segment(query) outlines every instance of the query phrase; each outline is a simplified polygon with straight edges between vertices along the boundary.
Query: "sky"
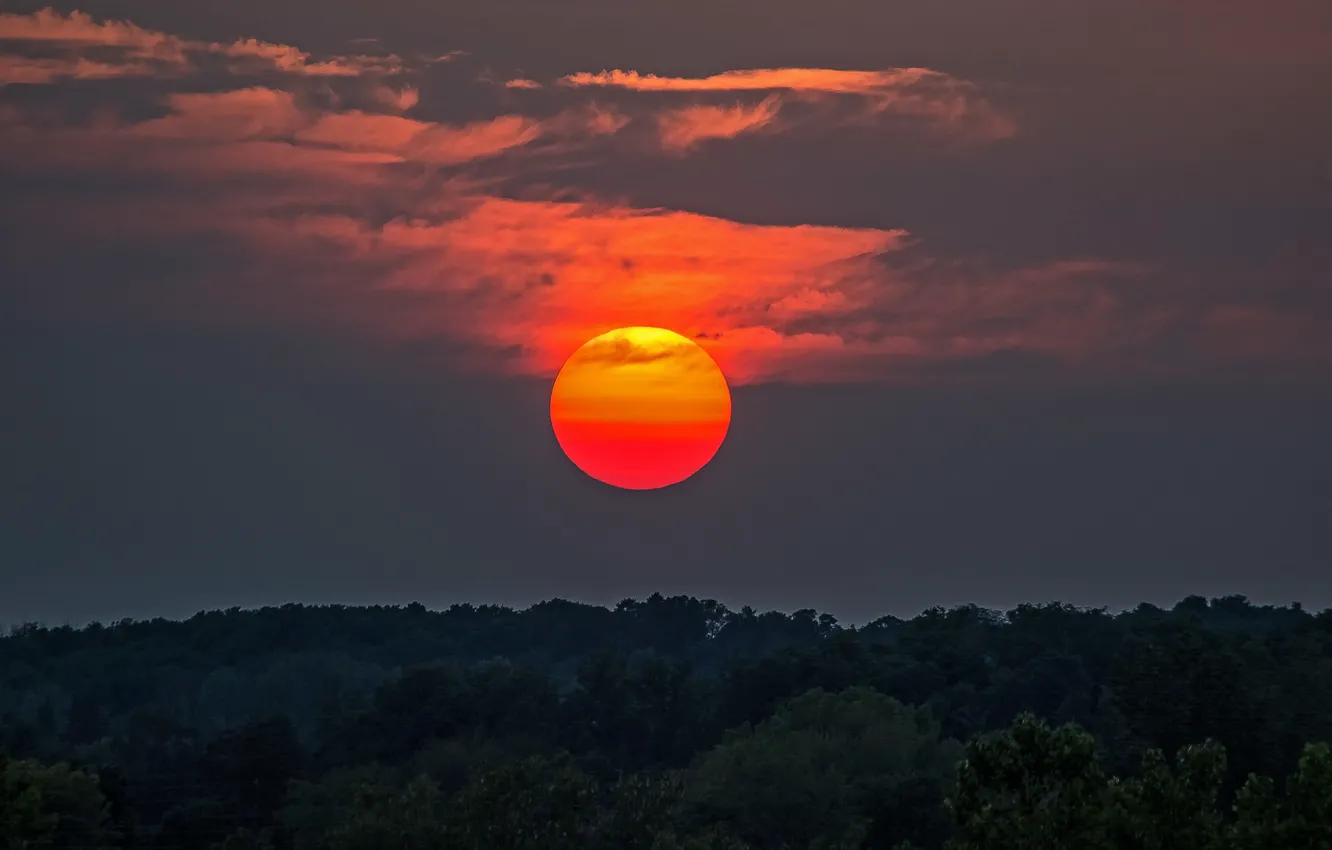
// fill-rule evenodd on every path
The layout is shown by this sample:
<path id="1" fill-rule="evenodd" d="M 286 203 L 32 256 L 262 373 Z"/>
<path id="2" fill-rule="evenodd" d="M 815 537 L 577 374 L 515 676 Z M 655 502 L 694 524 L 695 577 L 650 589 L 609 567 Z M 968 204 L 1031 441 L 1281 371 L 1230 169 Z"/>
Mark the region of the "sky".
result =
<path id="1" fill-rule="evenodd" d="M 660 590 L 788 611 L 811 606 L 851 622 L 971 602 L 991 607 L 1052 600 L 1113 609 L 1240 592 L 1258 601 L 1332 607 L 1332 6 L 1321 0 L 999 0 L 608 3 L 237 0 L 222 5 L 99 0 L 56 6 L 9 0 L 0 13 L 0 596 L 0 623 L 105 621 L 288 602 L 528 604 L 555 596 L 606 605 Z M 714 461 L 680 486 L 622 492 L 586 477 L 561 454 L 549 421 L 550 387 L 562 363 L 588 339 L 622 326 L 663 326 L 697 341 L 731 382 L 732 425 Z"/>

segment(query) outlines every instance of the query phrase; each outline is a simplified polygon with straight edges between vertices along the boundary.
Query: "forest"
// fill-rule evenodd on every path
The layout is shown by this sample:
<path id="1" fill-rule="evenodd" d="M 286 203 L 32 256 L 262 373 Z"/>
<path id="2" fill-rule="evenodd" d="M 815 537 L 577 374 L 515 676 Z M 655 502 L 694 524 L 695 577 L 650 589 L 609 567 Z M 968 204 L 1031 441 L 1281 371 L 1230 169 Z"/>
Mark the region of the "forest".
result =
<path id="1" fill-rule="evenodd" d="M 1332 847 L 1332 612 L 1253 604 L 1244 597 L 1187 598 L 1168 609 L 1147 604 L 1119 613 L 1048 602 L 999 611 L 968 605 L 850 627 L 814 610 L 762 613 L 691 597 L 654 595 L 609 608 L 554 599 L 525 609 L 460 604 L 449 608 L 304 606 L 202 612 L 186 620 L 123 621 L 80 627 L 16 626 L 0 639 L 0 850 L 928 850 L 1121 850 L 1287 850 Z"/>

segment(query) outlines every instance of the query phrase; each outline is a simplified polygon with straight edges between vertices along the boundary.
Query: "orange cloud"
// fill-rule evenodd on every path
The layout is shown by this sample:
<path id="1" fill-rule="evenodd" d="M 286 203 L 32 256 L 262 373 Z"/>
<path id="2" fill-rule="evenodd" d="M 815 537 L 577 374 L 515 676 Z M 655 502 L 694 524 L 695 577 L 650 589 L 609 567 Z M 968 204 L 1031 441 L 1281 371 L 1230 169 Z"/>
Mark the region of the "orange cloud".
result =
<path id="1" fill-rule="evenodd" d="M 165 300 L 213 321 L 316 321 L 387 338 L 459 341 L 469 347 L 521 352 L 502 367 L 550 376 L 582 342 L 618 326 L 666 326 L 698 341 L 738 384 L 776 379 L 829 380 L 1019 351 L 1081 364 L 1127 351 L 1148 351 L 1181 327 L 1256 358 L 1326 350 L 1313 325 L 1282 314 L 1237 307 L 1207 315 L 1159 300 L 1142 270 L 1096 260 L 1072 260 L 1007 271 L 926 257 L 902 229 L 762 225 L 519 185 L 501 155 L 526 149 L 557 159 L 624 128 L 628 116 L 594 102 L 543 117 L 509 113 L 455 125 L 424 120 L 417 90 L 376 79 L 358 89 L 357 109 L 283 88 L 309 88 L 290 78 L 266 79 L 268 86 L 168 95 L 160 118 L 130 124 L 110 110 L 79 126 L 31 120 L 15 106 L 0 106 L 0 158 L 7 170 L 58 173 L 68 187 L 85 174 L 148 175 L 170 179 L 124 180 L 125 192 L 91 194 L 78 204 L 26 203 L 1 212 L 18 228 L 49 215 L 49 229 L 163 247 L 180 238 L 227 239 L 228 263 L 183 277 Z M 923 68 L 884 72 L 777 69 L 733 72 L 695 79 L 650 77 L 622 71 L 566 77 L 568 86 L 609 86 L 657 92 L 768 92 L 759 103 L 669 105 L 653 114 L 660 144 L 668 151 L 685 152 L 707 139 L 735 138 L 799 120 L 799 107 L 845 95 L 869 118 L 887 110 L 930 117 L 948 125 L 984 129 L 988 107 L 968 84 Z M 136 26 L 47 13 L 0 16 L 0 33 L 66 50 L 58 57 L 0 57 L 0 79 L 35 82 L 179 70 L 199 45 Z M 380 72 L 389 60 L 312 60 L 301 50 L 247 41 L 202 47 L 237 61 L 317 77 Z M 117 48 L 120 59 L 79 51 L 81 45 Z M 485 160 L 485 173 L 466 166 Z"/>
<path id="2" fill-rule="evenodd" d="M 780 108 L 780 100 L 774 95 L 753 106 L 738 104 L 730 106 L 694 105 L 662 112 L 657 117 L 660 140 L 664 148 L 673 152 L 685 152 L 707 139 L 733 138 L 743 133 L 755 132 L 772 124 Z"/>
<path id="3" fill-rule="evenodd" d="M 288 45 L 275 44 L 252 39 L 244 39 L 228 45 L 210 44 L 205 47 L 207 51 L 235 58 L 257 60 L 279 71 L 294 74 L 313 76 L 359 76 L 369 73 L 389 73 L 400 69 L 400 60 L 396 57 L 340 56 L 314 62 L 310 62 L 310 54 Z"/>
<path id="4" fill-rule="evenodd" d="M 136 127 L 42 128 L 24 125 L 15 111 L 1 112 L 0 157 L 61 169 L 153 169 L 174 179 L 152 182 L 153 196 L 129 198 L 102 195 L 82 209 L 57 212 L 68 230 L 112 235 L 118 244 L 225 235 L 235 246 L 222 279 L 171 292 L 171 303 L 214 321 L 332 322 L 342 331 L 396 340 L 453 341 L 470 350 L 521 352 L 473 366 L 550 376 L 583 342 L 615 327 L 645 325 L 671 328 L 700 342 L 734 383 L 837 380 L 912 374 L 931 365 L 1023 352 L 1072 364 L 1125 363 L 1189 320 L 1188 305 L 1150 304 L 1151 281 L 1142 269 L 1087 258 L 1001 272 L 983 266 L 921 258 L 903 230 L 757 225 L 679 210 L 645 209 L 591 199 L 496 198 L 485 185 L 460 178 L 421 183 L 415 173 L 385 168 L 410 156 L 432 125 L 399 116 L 305 112 L 285 93 L 252 88 L 219 96 L 183 95 L 172 101 L 172 115 Z M 1279 314 L 1219 311 L 1208 318 L 1211 338 L 1258 358 L 1291 355 L 1292 328 L 1309 351 L 1326 351 L 1308 328 Z M 1142 368 L 1170 366 L 1144 354 Z M 25 220 L 43 212 L 25 208 Z"/>
<path id="5" fill-rule="evenodd" d="M 419 104 L 419 90 L 414 87 L 408 87 L 401 89 L 394 89 L 386 86 L 382 86 L 374 90 L 374 99 L 377 104 L 388 111 L 399 112 L 407 112 Z"/>
<path id="6" fill-rule="evenodd" d="M 522 355 L 484 366 L 550 376 L 586 340 L 619 326 L 664 326 L 698 340 L 735 382 L 838 379 L 874 370 L 883 375 L 885 362 L 912 365 L 1019 350 L 1076 358 L 1147 339 L 1161 329 L 1131 311 L 1106 280 L 1134 272 L 1091 260 L 1002 273 L 935 263 L 888 262 L 911 244 L 903 230 L 749 224 L 680 210 L 644 209 L 594 199 L 496 198 L 485 185 L 460 179 L 422 183 L 414 172 L 384 168 L 402 162 L 452 162 L 491 155 L 540 131 L 531 121 L 514 115 L 453 128 L 394 115 L 316 112 L 280 90 L 248 89 L 229 93 L 174 96 L 169 116 L 139 125 L 80 128 L 5 127 L 0 155 L 71 169 L 152 170 L 172 176 L 152 198 L 98 199 L 78 226 L 156 242 L 190 234 L 227 235 L 249 251 L 237 253 L 227 278 L 194 301 L 212 320 L 333 321 L 342 329 L 396 339 L 455 340 L 473 349 L 520 351 Z M 251 276 L 270 283 L 261 291 L 244 284 Z M 574 110 L 569 122 L 587 124 L 587 114 Z M 272 277 L 293 263 L 305 271 Z"/>
<path id="7" fill-rule="evenodd" d="M 410 293 L 414 313 L 395 316 L 381 327 L 392 336 L 454 339 L 524 352 L 508 366 L 529 374 L 551 375 L 584 341 L 617 327 L 644 325 L 670 328 L 698 341 L 738 384 L 777 380 L 836 380 L 868 375 L 910 374 L 923 366 L 1021 351 L 1074 363 L 1093 363 L 1099 354 L 1148 349 L 1181 315 L 1153 315 L 1133 306 L 1133 282 L 1142 270 L 1088 259 L 1002 272 L 932 263 L 925 278 L 918 270 L 884 261 L 908 247 L 904 231 L 749 224 L 680 211 L 639 209 L 595 202 L 502 199 L 464 190 L 449 209 L 378 225 L 339 214 L 254 222 L 254 226 L 283 236 L 283 252 L 300 255 L 318 249 L 355 264 L 383 262 L 372 289 L 385 296 Z"/>
<path id="8" fill-rule="evenodd" d="M 19 124 L 5 139 L 11 154 L 101 168 L 113 161 L 119 169 L 155 169 L 176 167 L 189 160 L 201 176 L 229 168 L 262 169 L 265 163 L 300 170 L 302 161 L 329 162 L 338 158 L 326 155 L 334 150 L 359 155 L 339 160 L 379 164 L 403 162 L 453 166 L 493 157 L 547 137 L 568 142 L 618 131 L 626 119 L 613 113 L 594 109 L 573 109 L 542 120 L 509 114 L 457 126 L 361 111 L 321 112 L 302 105 L 292 93 L 263 86 L 221 92 L 168 94 L 168 115 L 136 124 L 105 122 L 90 128 L 44 128 L 40 134 Z M 151 151 L 140 147 L 147 140 L 160 145 Z"/>
<path id="9" fill-rule="evenodd" d="M 889 113 L 933 119 L 938 125 L 988 139 L 1008 138 L 1017 132 L 1015 121 L 1000 113 L 981 97 L 975 85 L 941 72 L 923 68 L 903 68 L 874 71 L 807 68 L 731 70 L 705 77 L 665 77 L 628 70 L 606 70 L 596 73 L 580 72 L 560 78 L 559 84 L 572 87 L 609 87 L 644 92 L 699 93 L 766 91 L 787 91 L 806 97 L 855 96 L 866 103 L 858 121 Z M 714 124 L 724 123 L 722 116 L 698 112 L 699 118 Z"/>
<path id="10" fill-rule="evenodd" d="M 507 115 L 461 126 L 431 125 L 411 140 L 403 151 L 404 157 L 412 160 L 446 165 L 486 158 L 529 143 L 540 137 L 546 131 L 542 121 L 518 115 Z"/>
<path id="11" fill-rule="evenodd" d="M 47 42 L 71 46 L 124 48 L 134 58 L 158 60 L 180 64 L 185 64 L 185 51 L 191 42 L 166 34 L 145 29 L 131 23 L 122 21 L 97 22 L 89 15 L 75 11 L 64 17 L 48 7 L 28 15 L 9 13 L 0 14 L 0 40 L 39 42 Z"/>
<path id="12" fill-rule="evenodd" d="M 152 67 L 141 62 L 117 63 L 100 62 L 81 57 L 71 59 L 42 57 L 0 56 L 0 86 L 15 84 L 49 84 L 60 79 L 77 79 L 81 80 L 102 79 L 131 76 L 145 76 L 153 73 Z"/>
<path id="13" fill-rule="evenodd" d="M 899 88 L 926 80 L 952 80 L 946 74 L 921 68 L 892 69 L 881 71 L 862 71 L 807 68 L 733 70 L 701 78 L 667 77 L 622 70 L 604 70 L 598 73 L 576 73 L 560 78 L 562 84 L 575 87 L 590 86 L 618 87 L 640 91 L 756 91 L 779 90 L 852 94 L 868 94 Z"/>
<path id="14" fill-rule="evenodd" d="M 168 98 L 171 114 L 127 128 L 130 134 L 144 137 L 199 140 L 220 143 L 259 138 L 269 138 L 294 132 L 307 121 L 291 93 L 265 88 L 257 87 L 217 93 L 171 94 Z"/>
<path id="15" fill-rule="evenodd" d="M 566 110 L 546 120 L 545 124 L 554 133 L 568 137 L 589 137 L 613 135 L 629 123 L 629 118 L 613 109 L 593 103 L 583 107 Z"/>
<path id="16" fill-rule="evenodd" d="M 442 125 L 389 115 L 374 115 L 352 111 L 325 115 L 295 134 L 297 141 L 351 150 L 392 153 L 406 160 L 446 165 L 486 158 L 533 141 L 546 130 L 542 122 L 513 114 L 460 126 Z"/>
<path id="17" fill-rule="evenodd" d="M 849 310 L 864 293 L 856 284 L 873 274 L 874 255 L 898 249 L 905 234 L 895 231 L 803 226 L 791 227 L 751 225 L 691 213 L 578 203 L 469 196 L 460 211 L 442 221 L 402 218 L 376 228 L 338 216 L 300 217 L 288 231 L 294 238 L 341 244 L 353 258 L 396 257 L 393 272 L 377 280 L 376 289 L 439 296 L 441 306 L 433 333 L 478 334 L 478 341 L 524 347 L 529 354 L 522 367 L 548 374 L 587 339 L 619 326 L 645 325 L 669 327 L 723 353 L 735 353 L 730 334 L 764 326 L 770 305 L 783 303 L 786 317 L 832 305 L 836 311 Z M 748 373 L 728 374 L 743 382 L 764 376 L 760 363 L 750 363 Z M 268 221 L 261 226 L 271 232 L 281 224 Z M 812 334 L 790 344 L 808 344 Z M 820 304 L 819 292 L 830 293 Z"/>
<path id="18" fill-rule="evenodd" d="M 88 79 L 98 77 L 148 75 L 170 70 L 180 73 L 192 70 L 190 54 L 213 54 L 237 60 L 233 70 L 244 71 L 251 65 L 258 69 L 315 77 L 338 76 L 354 77 L 374 73 L 393 73 L 402 69 L 398 57 L 339 56 L 311 62 L 310 54 L 288 45 L 245 39 L 229 44 L 195 41 L 143 28 L 126 21 L 96 21 L 89 15 L 76 11 L 64 16 L 48 8 L 28 15 L 0 13 L 0 40 L 41 43 L 64 50 L 67 56 L 47 61 L 48 74 L 31 65 L 8 70 L 14 74 L 0 77 L 4 82 L 48 83 L 60 78 Z M 120 55 L 91 61 L 81 55 L 82 51 L 116 49 Z M 93 62 L 83 66 L 83 73 L 79 73 L 80 62 Z"/>
<path id="19" fill-rule="evenodd" d="M 461 125 L 448 125 L 414 120 L 398 116 L 368 114 L 357 111 L 325 114 L 295 134 L 296 141 L 352 150 L 392 153 L 405 160 L 440 165 L 452 165 L 488 158 L 531 143 L 546 136 L 573 137 L 611 134 L 622 128 L 625 118 L 595 110 L 573 110 L 542 120 L 516 115 L 505 115 Z"/>

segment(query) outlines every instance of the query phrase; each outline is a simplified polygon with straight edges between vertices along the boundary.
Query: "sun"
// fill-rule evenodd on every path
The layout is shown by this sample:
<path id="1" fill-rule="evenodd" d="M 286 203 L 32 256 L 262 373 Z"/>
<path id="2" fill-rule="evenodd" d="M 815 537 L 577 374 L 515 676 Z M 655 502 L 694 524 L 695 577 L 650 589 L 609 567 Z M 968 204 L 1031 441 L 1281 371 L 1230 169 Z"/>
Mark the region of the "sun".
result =
<path id="1" fill-rule="evenodd" d="M 668 330 L 652 327 L 624 327 L 598 336 L 583 344 L 565 363 L 554 382 L 550 407 L 551 424 L 560 446 L 572 462 L 591 477 L 620 488 L 642 490 L 666 487 L 689 478 L 713 458 L 728 433 L 731 416 L 731 399 L 726 379 L 712 357 L 692 340 Z"/>

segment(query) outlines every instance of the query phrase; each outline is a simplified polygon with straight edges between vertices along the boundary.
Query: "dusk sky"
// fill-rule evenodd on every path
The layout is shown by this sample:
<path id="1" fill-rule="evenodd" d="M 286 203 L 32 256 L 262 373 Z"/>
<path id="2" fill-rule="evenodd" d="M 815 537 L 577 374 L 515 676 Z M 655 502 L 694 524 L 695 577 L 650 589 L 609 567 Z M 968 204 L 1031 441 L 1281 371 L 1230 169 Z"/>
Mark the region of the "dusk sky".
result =
<path id="1" fill-rule="evenodd" d="M 104 0 L 59 6 L 5 0 L 0 22 L 0 623 L 187 616 L 200 609 L 302 602 L 526 605 L 552 596 L 606 604 L 660 590 L 784 610 L 813 607 L 852 622 L 971 602 L 996 608 L 1049 599 L 1112 609 L 1239 592 L 1261 602 L 1332 606 L 1332 13 L 1328 0 L 933 0 L 611 3 L 242 0 L 213 4 Z M 584 341 L 623 326 L 665 327 L 696 341 L 722 367 L 733 398 L 731 428 L 715 459 L 690 479 L 658 491 L 621 491 L 587 477 L 560 452 L 548 416 L 552 380 Z"/>

